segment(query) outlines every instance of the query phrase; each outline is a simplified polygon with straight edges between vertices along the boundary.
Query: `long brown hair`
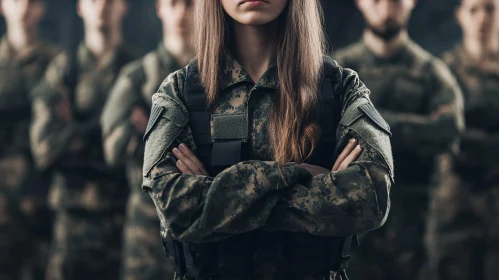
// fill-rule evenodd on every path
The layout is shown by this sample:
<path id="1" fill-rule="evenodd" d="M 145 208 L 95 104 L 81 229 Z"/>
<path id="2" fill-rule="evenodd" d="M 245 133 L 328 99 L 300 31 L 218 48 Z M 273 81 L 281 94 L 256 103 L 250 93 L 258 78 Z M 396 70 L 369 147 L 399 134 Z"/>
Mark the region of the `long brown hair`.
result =
<path id="1" fill-rule="evenodd" d="M 302 162 L 310 156 L 316 145 L 317 140 L 320 134 L 320 129 L 317 123 L 317 111 L 319 100 L 319 82 L 322 76 L 323 58 L 325 51 L 325 42 L 322 23 L 322 11 L 318 0 L 289 0 L 288 5 L 281 16 L 282 26 L 277 46 L 277 64 L 279 83 L 279 95 L 276 99 L 270 116 L 268 129 L 274 160 L 281 164 L 293 161 Z M 228 17 L 225 13 L 219 0 L 196 1 L 196 16 L 195 43 L 201 80 L 207 94 L 208 105 L 214 105 L 217 96 L 223 63 L 222 58 L 226 55 L 229 44 L 228 39 Z"/>

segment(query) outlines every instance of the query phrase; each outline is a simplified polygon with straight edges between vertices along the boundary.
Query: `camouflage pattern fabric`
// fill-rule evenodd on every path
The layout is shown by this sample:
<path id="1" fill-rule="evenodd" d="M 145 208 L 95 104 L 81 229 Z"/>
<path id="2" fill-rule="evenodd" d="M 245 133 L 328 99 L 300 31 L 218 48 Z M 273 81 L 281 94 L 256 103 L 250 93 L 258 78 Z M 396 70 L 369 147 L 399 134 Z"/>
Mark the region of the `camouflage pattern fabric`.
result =
<path id="1" fill-rule="evenodd" d="M 47 275 L 48 279 L 118 279 L 119 269 L 120 248 L 119 244 L 121 235 L 123 218 L 115 218 L 124 216 L 124 209 L 127 199 L 127 191 L 124 170 L 120 168 L 113 169 L 107 166 L 102 151 L 101 129 L 99 123 L 101 112 L 110 90 L 119 72 L 121 66 L 133 60 L 133 56 L 127 49 L 120 47 L 99 62 L 83 44 L 78 48 L 77 59 L 78 75 L 77 83 L 73 92 L 67 82 L 67 74 L 70 68 L 70 54 L 64 53 L 56 57 L 49 66 L 43 80 L 33 93 L 34 98 L 33 107 L 34 116 L 30 134 L 33 153 L 37 165 L 41 168 L 53 170 L 54 176 L 50 192 L 50 205 L 57 211 L 56 226 L 65 233 L 57 232 L 52 245 L 52 252 Z M 58 110 L 63 104 L 69 104 L 70 116 L 62 117 Z M 115 228 L 102 228 L 104 223 Z M 80 238 L 88 238 L 84 243 Z M 105 263 L 105 270 L 101 267 Z"/>
<path id="2" fill-rule="evenodd" d="M 487 70 L 476 67 L 466 53 L 462 46 L 458 46 L 452 50 L 444 54 L 443 58 L 457 77 L 463 89 L 465 100 L 465 116 L 467 129 L 462 138 L 460 152 L 451 167 L 452 172 L 446 183 L 438 188 L 432 201 L 429 221 L 427 243 L 430 262 L 431 279 L 474 279 L 481 280 L 496 279 L 499 272 L 499 217 L 499 130 L 499 94 L 499 58 L 495 63 L 496 68 Z"/>
<path id="3" fill-rule="evenodd" d="M 312 177 L 310 173 L 292 162 L 281 167 L 273 161 L 267 133 L 269 115 L 273 102 L 273 98 L 278 92 L 276 66 L 271 66 L 256 84 L 237 61 L 227 56 L 224 65 L 220 96 L 212 110 L 213 116 L 229 116 L 240 114 L 247 116 L 249 135 L 248 143 L 250 160 L 238 163 L 226 169 L 214 177 L 181 174 L 177 168 L 171 149 L 183 143 L 195 152 L 197 148 L 188 121 L 187 109 L 182 96 L 186 69 L 175 72 L 166 79 L 153 99 L 153 106 L 159 106 L 165 109 L 146 137 L 143 189 L 149 193 L 156 206 L 160 218 L 163 238 L 196 243 L 215 242 L 240 233 L 253 231 L 259 241 L 252 245 L 254 252 L 251 264 L 253 279 L 282 279 L 290 269 L 285 249 L 290 246 L 282 236 L 283 232 L 298 232 L 324 236 L 345 236 L 375 229 L 383 225 L 389 210 L 389 193 L 392 182 L 393 166 L 388 132 L 376 125 L 371 119 L 360 113 L 359 106 L 370 103 L 368 90 L 353 71 L 345 70 L 341 81 L 335 78 L 337 73 L 333 73 L 332 86 L 343 85 L 342 113 L 343 117 L 338 130 L 338 149 L 342 149 L 350 139 L 357 138 L 364 149 L 359 159 L 344 171 L 325 173 Z M 323 275 L 312 274 L 303 279 L 325 279 Z M 196 67 L 195 61 L 188 67 Z"/>
<path id="4" fill-rule="evenodd" d="M 443 62 L 434 57 L 410 40 L 398 53 L 389 58 L 379 58 L 361 41 L 335 53 L 334 56 L 341 64 L 358 72 L 371 92 L 371 99 L 390 126 L 394 135 L 391 139 L 396 167 L 395 175 L 397 184 L 392 193 L 392 211 L 385 226 L 380 230 L 366 235 L 361 242 L 361 247 L 355 255 L 351 266 L 358 267 L 350 276 L 354 279 L 417 279 L 426 260 L 423 238 L 431 188 L 439 184 L 446 175 L 445 163 L 449 154 L 455 151 L 457 138 L 463 129 L 463 113 L 462 94 L 452 74 Z M 442 114 L 437 113 L 442 110 Z"/>
<path id="5" fill-rule="evenodd" d="M 172 56 L 165 48 L 161 42 L 157 49 L 149 53 L 142 58 L 128 65 L 124 68 L 111 92 L 109 99 L 103 111 L 101 121 L 103 130 L 104 150 L 107 162 L 111 165 L 118 165 L 126 161 L 127 176 L 131 191 L 127 207 L 127 214 L 125 226 L 124 244 L 122 269 L 123 279 L 130 280 L 140 279 L 144 280 L 167 279 L 172 279 L 173 270 L 161 245 L 159 220 L 155 207 L 148 194 L 141 191 L 143 158 L 144 150 L 143 133 L 139 133 L 129 120 L 132 110 L 137 107 L 142 108 L 146 113 L 150 111 L 152 103 L 152 97 L 163 81 L 169 74 L 181 68 Z"/>
<path id="6" fill-rule="evenodd" d="M 44 272 L 50 238 L 51 226 L 51 216 L 47 204 L 48 178 L 36 170 L 31 155 L 29 143 L 29 127 L 31 120 L 31 108 L 30 89 L 38 83 L 51 59 L 56 55 L 57 49 L 45 43 L 38 41 L 14 55 L 5 36 L 0 42 L 0 279 L 19 279 L 27 277 L 31 279 L 42 279 Z"/>

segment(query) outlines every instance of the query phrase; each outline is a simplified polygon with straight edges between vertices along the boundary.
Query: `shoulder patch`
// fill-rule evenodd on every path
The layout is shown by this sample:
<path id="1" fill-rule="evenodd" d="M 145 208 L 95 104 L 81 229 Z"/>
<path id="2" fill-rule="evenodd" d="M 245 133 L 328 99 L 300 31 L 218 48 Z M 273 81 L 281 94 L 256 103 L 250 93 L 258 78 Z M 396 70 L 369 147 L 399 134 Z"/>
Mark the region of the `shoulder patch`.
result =
<path id="1" fill-rule="evenodd" d="M 145 141 L 145 149 L 143 171 L 143 175 L 147 176 L 152 168 L 159 162 L 167 150 L 170 149 L 175 140 L 187 125 L 189 120 L 189 116 L 187 111 L 184 107 L 171 97 L 163 93 L 156 93 L 153 97 L 153 106 L 151 112 L 150 119 L 144 137 Z"/>
<path id="2" fill-rule="evenodd" d="M 390 130 L 390 126 L 388 124 L 379 113 L 372 104 L 371 102 L 367 103 L 359 106 L 358 109 L 362 112 L 371 120 L 381 129 L 387 133 L 388 135 L 392 136 L 392 134 Z"/>
<path id="3" fill-rule="evenodd" d="M 159 105 L 154 104 L 152 107 L 150 116 L 146 129 L 143 140 L 146 141 L 148 136 L 159 119 L 161 115 L 165 109 L 165 107 L 157 106 Z"/>
<path id="4" fill-rule="evenodd" d="M 391 132 L 388 125 L 367 98 L 357 98 L 347 109 L 342 117 L 340 124 L 344 129 L 348 129 L 356 132 L 369 146 L 377 151 L 383 158 L 384 164 L 389 170 L 392 181 L 394 181 L 394 170 L 392 153 L 390 141 Z"/>

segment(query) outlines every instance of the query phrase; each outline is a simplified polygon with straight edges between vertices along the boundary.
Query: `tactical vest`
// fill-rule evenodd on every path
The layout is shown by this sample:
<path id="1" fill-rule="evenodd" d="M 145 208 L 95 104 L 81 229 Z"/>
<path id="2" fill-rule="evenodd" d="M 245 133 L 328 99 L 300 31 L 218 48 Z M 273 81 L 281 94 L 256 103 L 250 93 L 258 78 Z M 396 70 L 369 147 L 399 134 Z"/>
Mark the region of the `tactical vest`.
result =
<path id="1" fill-rule="evenodd" d="M 215 175 L 227 167 L 249 159 L 247 145 L 248 133 L 247 122 L 242 121 L 238 115 L 226 116 L 228 119 L 221 120 L 222 124 L 230 123 L 232 129 L 225 131 L 215 131 L 220 125 L 214 125 L 213 141 L 210 128 L 211 110 L 206 107 L 206 95 L 204 90 L 200 85 L 197 65 L 191 63 L 187 68 L 183 96 L 186 102 L 190 117 L 190 125 L 198 151 L 197 155 L 211 175 Z M 163 239 L 163 244 L 168 257 L 173 261 L 175 270 L 178 275 L 187 279 L 228 279 L 235 280 L 252 279 L 252 260 L 258 236 L 254 231 L 234 236 L 218 242 L 201 244 L 181 242 Z M 350 255 L 351 245 L 359 245 L 356 236 L 351 236 L 344 238 L 322 237 L 305 233 L 285 232 L 269 233 L 265 232 L 269 235 L 279 235 L 279 240 L 286 240 L 287 244 L 286 253 L 289 271 L 285 279 L 298 279 L 308 275 L 321 275 L 328 278 L 331 271 L 343 273 Z M 336 89 L 332 87 L 333 81 L 327 78 L 322 80 L 321 93 L 320 123 L 322 134 L 319 142 L 313 154 L 309 159 L 307 163 L 331 169 L 336 157 L 336 130 L 341 117 L 342 69 L 335 63 L 331 61 L 324 71 L 325 77 L 335 76 Z"/>

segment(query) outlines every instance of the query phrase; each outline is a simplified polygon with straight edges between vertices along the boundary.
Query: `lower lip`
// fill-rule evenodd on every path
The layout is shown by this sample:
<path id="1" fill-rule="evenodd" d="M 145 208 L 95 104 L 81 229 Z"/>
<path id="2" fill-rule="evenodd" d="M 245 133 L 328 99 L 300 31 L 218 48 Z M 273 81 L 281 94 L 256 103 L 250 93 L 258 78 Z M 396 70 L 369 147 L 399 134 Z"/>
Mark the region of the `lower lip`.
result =
<path id="1" fill-rule="evenodd" d="M 258 7 L 262 6 L 266 4 L 264 1 L 248 1 L 243 4 L 250 6 L 251 7 Z"/>

